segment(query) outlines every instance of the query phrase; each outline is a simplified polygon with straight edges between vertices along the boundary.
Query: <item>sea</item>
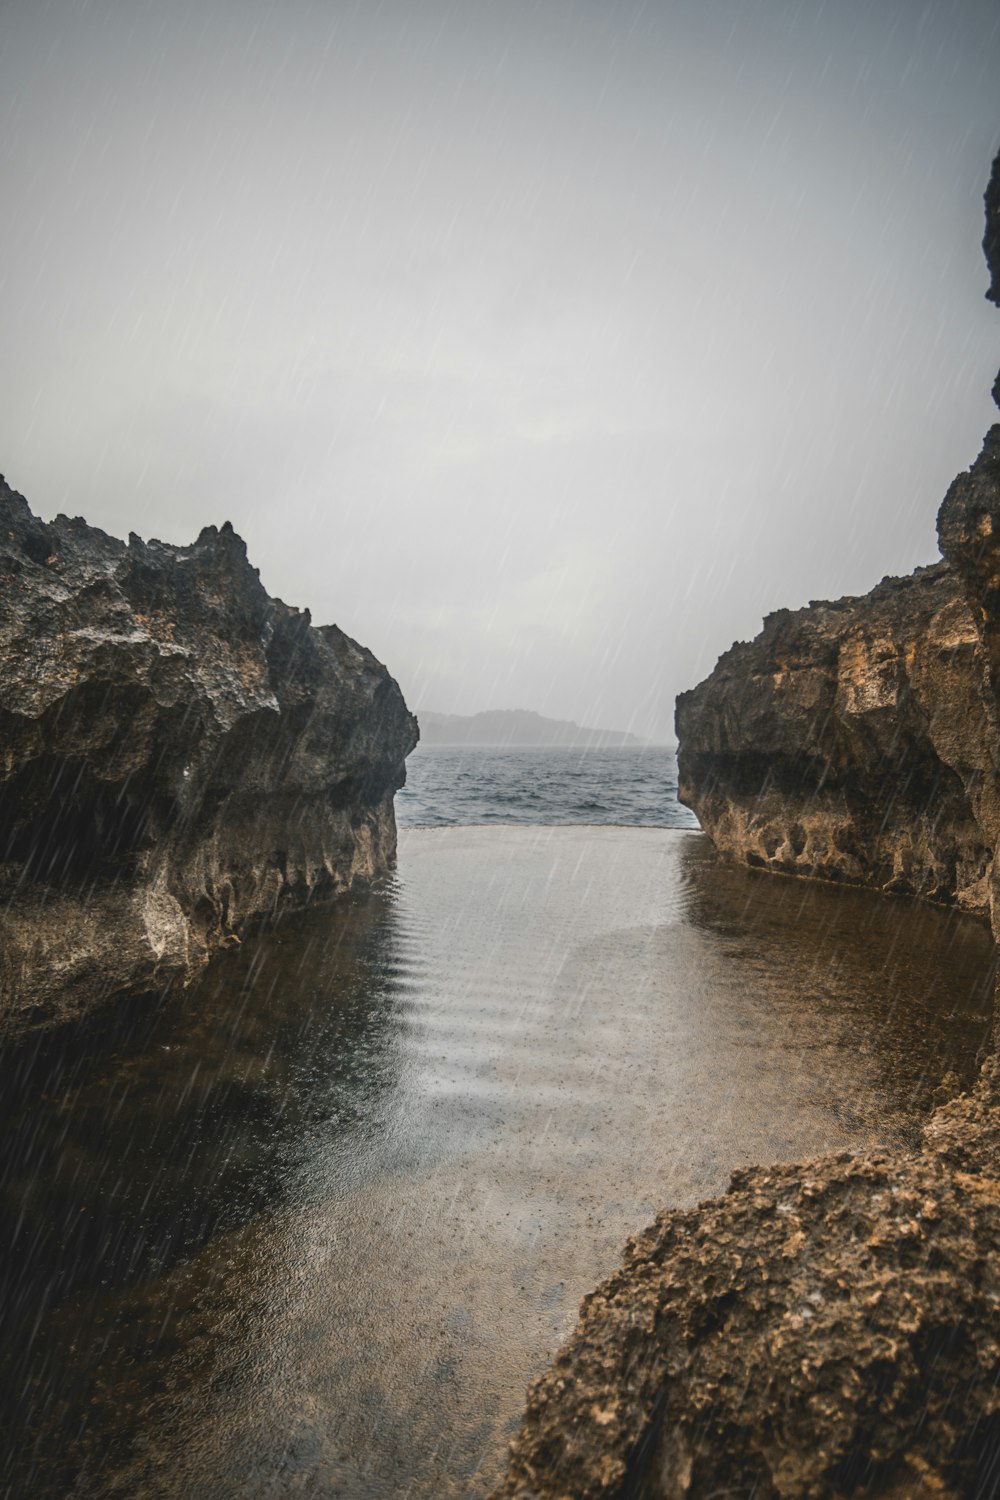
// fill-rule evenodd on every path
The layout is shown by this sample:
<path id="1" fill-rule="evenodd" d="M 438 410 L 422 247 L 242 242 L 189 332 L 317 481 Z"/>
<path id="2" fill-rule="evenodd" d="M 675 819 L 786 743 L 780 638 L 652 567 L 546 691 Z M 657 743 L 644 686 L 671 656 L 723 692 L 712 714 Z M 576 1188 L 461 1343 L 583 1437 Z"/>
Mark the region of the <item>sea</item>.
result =
<path id="1" fill-rule="evenodd" d="M 396 796 L 396 821 L 401 828 L 510 824 L 525 825 L 605 825 L 698 829 L 697 817 L 678 801 L 677 751 L 664 747 L 602 749 L 438 747 L 420 745 L 407 761 L 407 783 Z"/>

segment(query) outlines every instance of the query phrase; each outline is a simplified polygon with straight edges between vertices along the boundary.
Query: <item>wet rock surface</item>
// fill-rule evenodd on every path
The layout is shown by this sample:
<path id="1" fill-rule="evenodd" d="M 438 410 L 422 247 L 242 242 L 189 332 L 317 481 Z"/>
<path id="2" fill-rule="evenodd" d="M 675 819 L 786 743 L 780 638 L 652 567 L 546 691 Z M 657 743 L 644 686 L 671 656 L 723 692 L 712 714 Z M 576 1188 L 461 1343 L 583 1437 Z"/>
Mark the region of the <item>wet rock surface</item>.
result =
<path id="1" fill-rule="evenodd" d="M 533 1387 L 498 1500 L 612 1496 L 649 1500 L 689 1497 L 994 1496 L 1000 1490 L 1000 1081 L 994 1057 L 969 1093 L 938 1107 L 914 1151 L 835 1156 L 736 1173 L 727 1194 L 692 1211 L 668 1211 L 628 1246 L 624 1267 L 584 1301 L 574 1337 Z M 1000 938 L 996 877 L 1000 692 L 1000 426 L 994 426 L 973 468 L 953 482 L 938 517 L 943 562 L 904 579 L 886 579 L 869 596 L 773 614 L 756 640 L 727 652 L 710 678 L 678 701 L 680 792 L 724 856 L 768 869 L 906 891 L 992 915 L 994 938 Z M 1000 301 L 1000 156 L 985 194 L 991 301 Z"/>
<path id="2" fill-rule="evenodd" d="M 885 580 L 870 595 L 771 614 L 755 641 L 736 645 L 723 656 L 709 679 L 677 700 L 681 800 L 691 806 L 721 854 L 761 868 L 870 885 L 891 892 L 920 894 L 983 913 L 989 910 L 993 852 L 997 833 L 998 790 L 991 750 L 996 734 L 985 654 L 973 613 L 954 568 L 943 562 L 906 578 Z"/>
<path id="3" fill-rule="evenodd" d="M 0 1026 L 9 1032 L 65 1021 L 117 993 L 156 988 L 191 975 L 257 918 L 369 884 L 386 873 L 395 851 L 392 795 L 405 779 L 404 759 L 417 740 L 416 725 L 387 669 L 335 626 L 313 627 L 309 615 L 268 596 L 232 527 L 207 527 L 192 546 L 176 547 L 131 536 L 127 544 L 64 515 L 47 525 L 33 516 L 25 499 L 0 480 L 0 723 L 4 751 L 0 779 Z"/>

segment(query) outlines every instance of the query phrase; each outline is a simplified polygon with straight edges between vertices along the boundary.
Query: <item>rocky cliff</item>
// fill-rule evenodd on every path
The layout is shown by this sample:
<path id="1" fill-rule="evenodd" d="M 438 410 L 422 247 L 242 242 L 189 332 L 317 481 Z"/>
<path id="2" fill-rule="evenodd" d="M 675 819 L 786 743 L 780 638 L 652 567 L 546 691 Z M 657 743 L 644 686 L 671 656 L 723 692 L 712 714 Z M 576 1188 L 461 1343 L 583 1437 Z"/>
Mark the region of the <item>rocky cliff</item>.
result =
<path id="1" fill-rule="evenodd" d="M 886 579 L 869 595 L 771 615 L 757 639 L 727 651 L 708 680 L 677 700 L 681 800 L 691 806 L 721 854 L 788 873 L 867 883 L 888 891 L 921 894 L 983 912 L 988 909 L 993 848 L 996 842 L 995 787 L 990 746 L 994 741 L 984 652 L 972 610 L 953 568 L 944 562 L 903 579 Z"/>
<path id="2" fill-rule="evenodd" d="M 116 993 L 151 989 L 195 973 L 213 950 L 235 938 L 253 919 L 370 883 L 385 873 L 396 849 L 393 798 L 418 733 L 396 684 L 379 661 L 334 626 L 314 628 L 309 615 L 268 596 L 231 526 L 205 528 L 192 546 L 176 547 L 131 536 L 127 545 L 77 519 L 37 520 L 22 497 L 0 480 L 0 722 L 4 757 L 0 774 L 0 1021 L 8 1031 L 43 1025 L 78 1014 Z"/>
<path id="3" fill-rule="evenodd" d="M 1000 1491 L 1000 1073 L 993 1058 L 970 1093 L 936 1110 L 918 1150 L 860 1158 L 848 1155 L 737 1173 L 724 1197 L 689 1212 L 667 1211 L 628 1247 L 623 1268 L 584 1302 L 577 1330 L 550 1370 L 535 1383 L 497 1500 L 586 1500 L 591 1496 L 675 1500 L 724 1495 L 765 1500 L 854 1496 L 984 1498 Z M 943 562 L 905 579 L 887 579 L 868 596 L 773 615 L 757 640 L 726 653 L 710 678 L 677 703 L 682 793 L 723 855 L 784 873 L 855 881 L 990 912 L 1000 940 L 998 778 L 1000 744 L 1000 426 L 992 427 L 977 463 L 953 483 L 938 515 Z M 1000 305 L 1000 155 L 986 195 L 989 296 Z"/>

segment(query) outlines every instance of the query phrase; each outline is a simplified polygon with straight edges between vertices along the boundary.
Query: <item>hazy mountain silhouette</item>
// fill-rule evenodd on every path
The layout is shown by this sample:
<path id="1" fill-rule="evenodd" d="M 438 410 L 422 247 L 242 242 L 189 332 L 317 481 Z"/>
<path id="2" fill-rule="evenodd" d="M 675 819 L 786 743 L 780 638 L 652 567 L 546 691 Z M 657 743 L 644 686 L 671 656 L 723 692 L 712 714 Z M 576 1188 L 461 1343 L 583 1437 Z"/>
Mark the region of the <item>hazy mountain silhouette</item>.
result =
<path id="1" fill-rule="evenodd" d="M 422 709 L 417 713 L 422 743 L 429 745 L 451 745 L 548 747 L 600 749 L 641 746 L 644 742 L 631 733 L 582 727 L 574 722 L 546 718 L 533 711 L 521 709 L 484 711 L 470 716 L 444 714 Z"/>

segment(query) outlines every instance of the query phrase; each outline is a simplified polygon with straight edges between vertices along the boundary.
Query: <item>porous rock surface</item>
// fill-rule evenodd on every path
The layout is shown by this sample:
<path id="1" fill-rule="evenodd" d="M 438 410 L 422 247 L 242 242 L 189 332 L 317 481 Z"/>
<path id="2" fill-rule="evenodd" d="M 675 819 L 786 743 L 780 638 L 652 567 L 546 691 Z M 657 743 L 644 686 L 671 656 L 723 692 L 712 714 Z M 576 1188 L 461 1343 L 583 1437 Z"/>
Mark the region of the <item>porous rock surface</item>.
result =
<path id="1" fill-rule="evenodd" d="M 969 1093 L 936 1109 L 916 1150 L 860 1156 L 844 1154 L 736 1173 L 726 1194 L 691 1211 L 666 1211 L 628 1246 L 623 1267 L 584 1302 L 578 1328 L 551 1368 L 533 1384 L 507 1472 L 493 1500 L 709 1500 L 836 1500 L 845 1496 L 987 1498 L 1000 1494 L 1000 1067 L 993 1057 Z M 1000 941 L 997 871 L 1000 686 L 1000 426 L 992 427 L 976 464 L 952 483 L 938 517 L 943 563 L 882 583 L 868 596 L 772 615 L 758 639 L 727 652 L 708 681 L 678 700 L 681 793 L 723 855 L 776 871 L 854 881 L 948 901 L 990 915 Z M 989 296 L 1000 305 L 1000 155 L 986 194 Z"/>
<path id="2" fill-rule="evenodd" d="M 982 642 L 958 575 L 946 562 L 901 579 L 886 579 L 869 595 L 769 615 L 758 638 L 727 651 L 708 680 L 677 700 L 681 800 L 692 806 L 720 854 L 787 873 L 869 884 L 887 891 L 925 895 L 983 913 L 989 909 L 993 851 L 1000 828 L 998 790 L 991 751 L 996 736 Z"/>
<path id="3" fill-rule="evenodd" d="M 0 479 L 0 1023 L 10 1032 L 65 1020 L 120 992 L 158 988 L 173 978 L 185 980 L 254 919 L 372 883 L 387 872 L 396 848 L 392 794 L 405 780 L 404 759 L 417 740 L 416 724 L 386 668 L 334 626 L 314 628 L 308 614 L 269 597 L 231 526 L 205 528 L 192 546 L 176 547 L 131 536 L 127 545 L 78 519 L 37 520 L 22 496 Z"/>

